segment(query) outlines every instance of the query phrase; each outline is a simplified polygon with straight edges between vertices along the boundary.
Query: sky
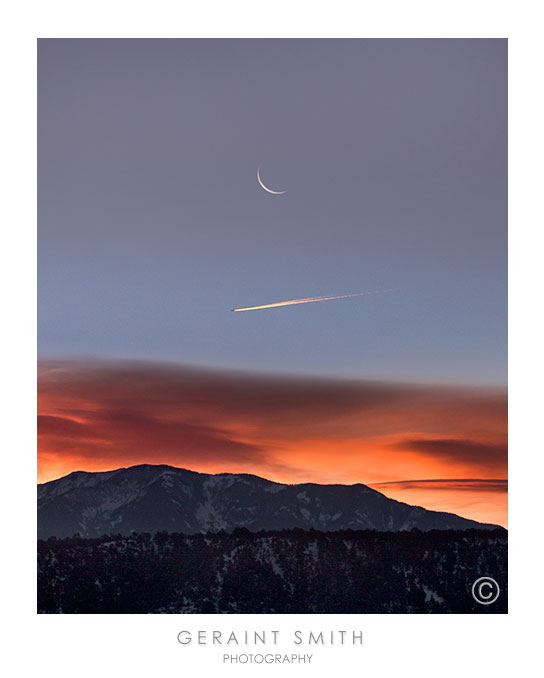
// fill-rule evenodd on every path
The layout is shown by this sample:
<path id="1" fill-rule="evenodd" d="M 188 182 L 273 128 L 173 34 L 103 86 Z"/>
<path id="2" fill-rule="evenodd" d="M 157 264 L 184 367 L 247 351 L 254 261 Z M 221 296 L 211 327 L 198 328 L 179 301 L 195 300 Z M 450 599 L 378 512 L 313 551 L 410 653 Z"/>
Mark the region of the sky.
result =
<path id="1" fill-rule="evenodd" d="M 40 370 L 40 477 L 47 480 L 75 469 L 98 470 L 152 459 L 203 470 L 255 472 L 287 481 L 382 483 L 384 493 L 457 508 L 463 515 L 505 515 L 506 443 L 507 127 L 507 42 L 503 40 L 45 40 L 38 40 L 38 333 Z M 175 390 L 184 408 L 191 407 L 186 374 L 199 374 L 211 388 L 197 395 L 198 415 L 172 414 L 165 393 L 170 372 L 180 381 Z M 355 424 L 366 407 L 346 394 L 371 385 L 393 395 L 379 400 L 374 426 Z M 235 313 L 231 310 L 309 297 L 337 296 L 383 290 L 376 294 Z M 261 415 L 250 412 L 252 401 L 268 391 Z M 156 369 L 151 396 L 137 385 Z M 297 416 L 297 424 L 281 426 L 272 436 L 273 421 Z M 315 388 L 322 392 L 324 409 L 310 407 Z M 105 398 L 100 382 L 116 393 L 119 379 L 119 400 Z M 257 182 L 257 168 L 265 184 L 283 195 L 269 194 Z M 140 426 L 145 449 L 130 436 Z M 246 393 L 231 412 L 233 394 Z"/>

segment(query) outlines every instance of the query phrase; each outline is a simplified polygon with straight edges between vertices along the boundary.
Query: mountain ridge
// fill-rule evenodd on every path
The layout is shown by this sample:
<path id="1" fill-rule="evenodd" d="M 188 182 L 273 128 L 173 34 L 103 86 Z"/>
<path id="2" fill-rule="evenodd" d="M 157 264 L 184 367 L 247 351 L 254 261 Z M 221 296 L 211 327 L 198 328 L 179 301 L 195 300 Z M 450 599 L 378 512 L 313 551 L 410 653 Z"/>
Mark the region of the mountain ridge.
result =
<path id="1" fill-rule="evenodd" d="M 474 521 L 451 513 L 434 511 L 394 500 L 361 483 L 351 485 L 307 483 L 284 484 L 246 473 L 230 473 L 208 474 L 163 464 L 141 464 L 102 472 L 75 471 L 61 478 L 38 485 L 38 538 L 63 537 L 79 534 L 83 537 L 97 537 L 105 534 L 162 531 L 192 533 L 224 530 L 231 531 L 239 526 L 253 530 L 298 528 L 331 531 L 346 529 L 372 529 L 380 531 L 402 531 L 415 528 L 425 531 L 433 529 L 496 529 L 500 526 Z"/>

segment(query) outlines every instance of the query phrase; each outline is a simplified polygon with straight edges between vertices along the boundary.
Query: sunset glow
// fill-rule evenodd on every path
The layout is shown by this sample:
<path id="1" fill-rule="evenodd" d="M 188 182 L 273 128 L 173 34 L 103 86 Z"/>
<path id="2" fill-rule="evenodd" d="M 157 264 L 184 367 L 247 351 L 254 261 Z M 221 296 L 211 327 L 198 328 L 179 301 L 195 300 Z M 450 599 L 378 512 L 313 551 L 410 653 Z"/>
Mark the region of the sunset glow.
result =
<path id="1" fill-rule="evenodd" d="M 436 510 L 449 511 L 484 522 L 507 524 L 506 501 L 506 398 L 503 392 L 305 378 L 286 378 L 202 370 L 146 363 L 64 363 L 42 363 L 39 374 L 39 435 L 38 482 L 45 482 L 76 470 L 99 471 L 145 463 L 166 464 L 209 473 L 247 472 L 285 483 L 364 483 L 394 499 Z"/>

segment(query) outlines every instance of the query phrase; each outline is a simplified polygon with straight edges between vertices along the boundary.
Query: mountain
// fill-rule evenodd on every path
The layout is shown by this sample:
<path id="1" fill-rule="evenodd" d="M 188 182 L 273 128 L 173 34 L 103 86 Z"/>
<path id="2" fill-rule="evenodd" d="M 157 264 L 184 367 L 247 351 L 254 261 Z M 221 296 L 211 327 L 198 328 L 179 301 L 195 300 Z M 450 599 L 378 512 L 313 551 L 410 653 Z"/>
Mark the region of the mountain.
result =
<path id="1" fill-rule="evenodd" d="M 228 532 L 238 527 L 245 527 L 252 531 L 298 528 L 327 531 L 372 529 L 382 531 L 480 528 L 492 529 L 498 526 L 479 523 L 453 514 L 432 511 L 393 500 L 364 485 L 281 484 L 248 474 L 205 474 L 163 465 L 139 465 L 107 472 L 74 472 L 64 477 L 38 486 L 38 538 L 73 536 L 95 537 L 107 534 L 129 534 L 133 531 L 154 533 L 158 531 L 193 533 L 224 530 Z"/>

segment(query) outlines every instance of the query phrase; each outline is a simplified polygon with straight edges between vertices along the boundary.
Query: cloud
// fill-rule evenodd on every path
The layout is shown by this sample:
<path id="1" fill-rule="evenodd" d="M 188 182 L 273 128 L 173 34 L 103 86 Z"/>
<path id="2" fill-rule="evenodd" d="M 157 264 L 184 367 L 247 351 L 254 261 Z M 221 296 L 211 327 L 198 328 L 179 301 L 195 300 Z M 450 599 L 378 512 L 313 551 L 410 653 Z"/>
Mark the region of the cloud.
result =
<path id="1" fill-rule="evenodd" d="M 471 463 L 478 467 L 485 468 L 506 468 L 507 462 L 507 443 L 491 444 L 474 440 L 441 438 L 435 439 L 415 438 L 417 439 L 405 439 L 395 443 L 397 449 L 421 452 L 436 459 L 444 459 L 460 463 Z"/>
<path id="2" fill-rule="evenodd" d="M 426 490 L 465 491 L 472 492 L 477 491 L 506 493 L 508 490 L 508 481 L 505 479 L 479 479 L 463 478 L 461 479 L 436 479 L 406 480 L 378 483 L 372 484 L 372 487 L 380 491 L 397 488 L 403 490 L 421 489 Z"/>
<path id="3" fill-rule="evenodd" d="M 133 412 L 175 412 L 198 413 L 205 409 L 223 417 L 241 417 L 254 423 L 267 422 L 274 417 L 283 424 L 295 423 L 295 427 L 327 425 L 334 418 L 342 419 L 354 413 L 367 416 L 357 421 L 357 428 L 372 427 L 373 420 L 384 415 L 395 420 L 402 416 L 411 417 L 425 408 L 425 418 L 462 415 L 469 424 L 474 414 L 495 421 L 503 419 L 506 412 L 506 396 L 502 391 L 423 386 L 372 381 L 338 380 L 322 378 L 278 376 L 191 368 L 175 365 L 127 361 L 106 363 L 41 363 L 38 388 L 42 397 L 53 396 L 64 399 L 73 408 L 73 400 L 95 401 Z M 325 414 L 325 422 L 319 419 Z"/>
<path id="4" fill-rule="evenodd" d="M 91 434 L 91 430 L 88 426 L 68 417 L 62 416 L 63 417 L 39 414 L 37 424 L 38 435 L 52 436 L 72 438 L 83 436 L 87 436 Z"/>
<path id="5" fill-rule="evenodd" d="M 257 445 L 235 440 L 233 435 L 210 424 L 204 425 L 187 422 L 182 419 L 162 418 L 147 415 L 142 411 L 117 410 L 104 407 L 96 411 L 90 410 L 85 413 L 86 423 L 82 424 L 70 418 L 46 415 L 38 415 L 38 434 L 45 449 L 55 447 L 59 452 L 66 451 L 77 452 L 81 455 L 103 460 L 132 459 L 136 461 L 143 459 L 150 463 L 161 461 L 164 457 L 173 455 L 192 463 L 227 458 L 232 462 L 249 461 L 256 455 L 263 455 L 263 450 Z"/>
<path id="6" fill-rule="evenodd" d="M 506 394 L 498 390 L 474 389 L 247 373 L 135 361 L 48 361 L 39 364 L 39 468 L 42 481 L 77 469 L 100 470 L 144 462 L 165 463 L 211 472 L 250 472 L 289 482 L 385 482 L 393 473 L 398 477 L 458 477 L 472 475 L 485 465 L 487 475 L 501 476 L 506 454 Z"/>

